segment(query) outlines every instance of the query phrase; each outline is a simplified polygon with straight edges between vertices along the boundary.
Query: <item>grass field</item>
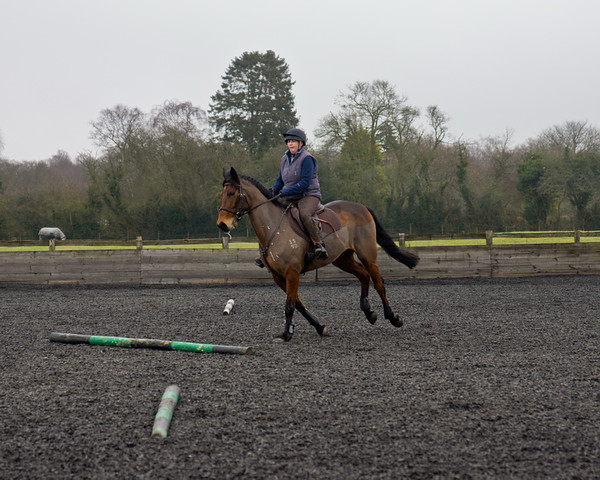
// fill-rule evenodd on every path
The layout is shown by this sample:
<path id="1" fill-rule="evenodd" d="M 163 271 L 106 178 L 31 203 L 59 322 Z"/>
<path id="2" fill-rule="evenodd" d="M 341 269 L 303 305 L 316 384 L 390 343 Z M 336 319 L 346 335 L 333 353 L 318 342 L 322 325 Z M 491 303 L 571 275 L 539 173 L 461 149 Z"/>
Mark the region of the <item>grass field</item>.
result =
<path id="1" fill-rule="evenodd" d="M 505 236 L 493 238 L 494 245 L 524 245 L 547 244 L 570 244 L 574 243 L 573 235 L 565 236 L 549 236 L 545 237 L 540 234 L 540 236 L 530 237 L 517 236 L 513 237 Z M 486 239 L 437 239 L 433 240 L 415 240 L 406 242 L 406 248 L 429 247 L 466 246 L 486 246 Z M 80 245 L 61 245 L 58 241 L 55 251 L 81 251 L 104 250 L 136 250 L 135 245 L 124 246 L 120 245 L 109 246 L 105 245 L 100 246 Z M 222 243 L 187 244 L 151 245 L 144 245 L 143 249 L 222 249 Z M 48 245 L 31 245 L 27 246 L 0 246 L 0 252 L 43 252 L 48 251 Z M 258 244 L 254 242 L 229 242 L 229 249 L 258 249 Z M 580 243 L 591 243 L 600 241 L 600 236 L 581 236 Z"/>

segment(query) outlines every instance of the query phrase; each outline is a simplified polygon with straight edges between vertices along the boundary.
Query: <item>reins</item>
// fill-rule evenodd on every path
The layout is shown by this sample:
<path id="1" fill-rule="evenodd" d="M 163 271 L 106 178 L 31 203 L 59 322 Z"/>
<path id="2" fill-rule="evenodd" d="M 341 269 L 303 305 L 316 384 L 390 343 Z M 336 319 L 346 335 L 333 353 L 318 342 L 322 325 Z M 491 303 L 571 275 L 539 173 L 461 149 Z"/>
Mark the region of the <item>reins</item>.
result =
<path id="1" fill-rule="evenodd" d="M 243 192 L 241 184 L 227 183 L 223 185 L 231 185 L 238 189 L 240 193 L 235 206 L 238 210 L 234 210 L 224 207 L 220 207 L 219 211 L 225 211 L 234 215 L 235 215 L 238 220 L 239 221 L 244 215 L 248 214 L 259 207 L 263 205 L 273 201 L 281 197 L 281 193 L 280 193 L 257 204 L 251 207 L 249 207 L 248 201 L 245 193 Z M 245 201 L 247 208 L 242 210 L 241 205 L 242 201 Z"/>
<path id="2" fill-rule="evenodd" d="M 249 209 L 244 213 L 249 213 L 255 209 L 265 204 L 277 199 L 277 198 L 281 197 L 281 193 L 278 194 L 269 199 L 267 199 L 262 202 L 261 202 Z"/>
<path id="3" fill-rule="evenodd" d="M 245 193 L 243 192 L 241 184 L 225 183 L 225 185 L 232 185 L 240 190 L 239 196 L 235 206 L 236 210 L 235 210 L 220 206 L 219 211 L 225 211 L 234 215 L 235 215 L 238 221 L 245 215 L 248 214 L 257 208 L 265 204 L 274 201 L 282 195 L 280 193 L 257 204 L 251 207 L 249 207 L 248 201 Z M 241 206 L 242 201 L 245 201 L 248 208 L 242 209 Z"/>

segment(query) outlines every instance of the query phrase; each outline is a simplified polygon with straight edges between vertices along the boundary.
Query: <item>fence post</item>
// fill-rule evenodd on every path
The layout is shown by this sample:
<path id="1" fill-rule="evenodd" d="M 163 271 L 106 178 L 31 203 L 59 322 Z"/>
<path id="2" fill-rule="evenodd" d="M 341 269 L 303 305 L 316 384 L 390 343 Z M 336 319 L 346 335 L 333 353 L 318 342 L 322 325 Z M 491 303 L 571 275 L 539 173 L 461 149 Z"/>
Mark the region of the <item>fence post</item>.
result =
<path id="1" fill-rule="evenodd" d="M 487 230 L 486 233 L 486 246 L 491 247 L 493 244 L 493 231 L 489 230 Z"/>
<path id="2" fill-rule="evenodd" d="M 142 236 L 137 236 L 136 239 L 136 249 L 138 250 L 142 250 L 143 248 L 143 243 Z"/>
<path id="3" fill-rule="evenodd" d="M 49 242 L 49 251 L 55 251 L 55 239 L 50 239 Z"/>
<path id="4" fill-rule="evenodd" d="M 579 230 L 575 230 L 574 235 L 574 242 L 575 244 L 579 244 L 580 243 L 581 235 L 581 231 Z"/>
<path id="5" fill-rule="evenodd" d="M 405 247 L 405 233 L 399 233 L 399 247 Z"/>
<path id="6" fill-rule="evenodd" d="M 224 249 L 228 249 L 229 247 L 229 237 L 227 236 L 223 236 L 222 239 L 222 248 Z"/>

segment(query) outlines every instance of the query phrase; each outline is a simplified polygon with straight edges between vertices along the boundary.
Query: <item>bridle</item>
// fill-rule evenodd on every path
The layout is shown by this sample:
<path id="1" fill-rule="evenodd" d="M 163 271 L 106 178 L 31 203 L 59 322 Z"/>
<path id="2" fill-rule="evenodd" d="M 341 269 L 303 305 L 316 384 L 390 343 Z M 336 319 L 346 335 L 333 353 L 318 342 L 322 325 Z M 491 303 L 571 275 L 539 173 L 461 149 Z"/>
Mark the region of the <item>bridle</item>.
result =
<path id="1" fill-rule="evenodd" d="M 233 209 L 221 206 L 218 211 L 224 211 L 231 214 L 235 215 L 237 221 L 240 221 L 243 216 L 249 213 L 255 209 L 265 204 L 275 200 L 281 196 L 281 194 L 278 194 L 271 198 L 257 204 L 251 207 L 250 206 L 246 195 L 243 191 L 241 183 L 225 182 L 224 186 L 230 185 L 239 190 L 239 194 Z M 245 207 L 241 206 L 245 201 Z"/>
<path id="2" fill-rule="evenodd" d="M 219 209 L 219 213 L 221 210 L 234 215 L 239 222 L 243 216 L 248 213 L 251 209 L 246 196 L 242 189 L 241 184 L 236 184 L 230 182 L 222 184 L 225 186 L 230 185 L 234 187 L 239 190 L 239 194 L 233 209 L 221 206 Z M 242 208 L 242 202 L 246 202 L 246 208 Z"/>
<path id="3" fill-rule="evenodd" d="M 255 209 L 263 205 L 273 201 L 282 196 L 280 193 L 255 205 L 250 207 L 246 195 L 243 191 L 241 183 L 224 182 L 223 187 L 230 185 L 239 190 L 239 195 L 233 209 L 221 206 L 219 211 L 224 211 L 235 215 L 237 221 L 239 222 L 244 215 L 248 214 Z M 262 258 L 266 266 L 268 263 L 266 255 L 273 240 L 279 231 L 279 227 L 288 209 L 290 208 L 291 204 L 290 204 L 285 208 L 283 209 L 279 224 L 273 231 L 270 238 L 266 243 L 265 248 L 260 248 L 259 250 Z M 245 207 L 241 206 L 245 202 Z"/>

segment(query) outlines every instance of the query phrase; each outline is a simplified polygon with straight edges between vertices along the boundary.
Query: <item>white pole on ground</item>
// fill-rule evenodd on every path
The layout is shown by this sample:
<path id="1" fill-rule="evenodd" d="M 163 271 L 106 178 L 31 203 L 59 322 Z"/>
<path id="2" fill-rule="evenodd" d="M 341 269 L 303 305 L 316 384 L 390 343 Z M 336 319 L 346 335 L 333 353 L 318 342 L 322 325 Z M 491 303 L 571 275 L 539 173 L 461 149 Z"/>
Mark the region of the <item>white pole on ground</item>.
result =
<path id="1" fill-rule="evenodd" d="M 227 302 L 223 311 L 223 315 L 228 315 L 230 314 L 232 310 L 234 305 L 234 301 L 233 299 L 229 299 Z"/>

